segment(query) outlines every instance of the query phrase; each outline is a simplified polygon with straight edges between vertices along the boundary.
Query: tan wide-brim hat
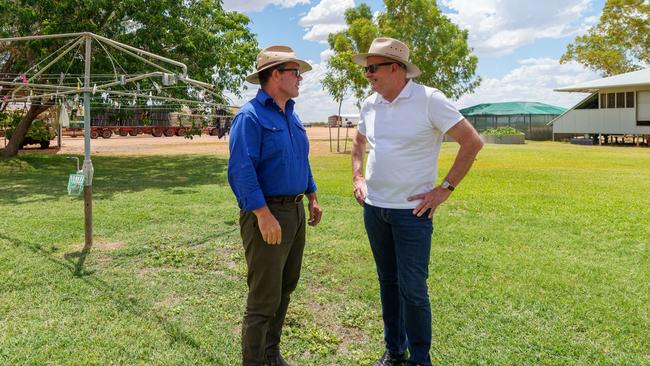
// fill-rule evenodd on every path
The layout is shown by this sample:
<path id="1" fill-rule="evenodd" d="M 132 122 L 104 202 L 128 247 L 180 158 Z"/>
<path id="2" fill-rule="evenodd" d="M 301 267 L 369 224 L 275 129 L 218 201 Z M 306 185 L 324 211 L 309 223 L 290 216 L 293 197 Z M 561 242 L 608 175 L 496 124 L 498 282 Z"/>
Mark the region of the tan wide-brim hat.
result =
<path id="1" fill-rule="evenodd" d="M 259 84 L 259 72 L 280 64 L 290 62 L 296 62 L 299 66 L 299 70 L 301 74 L 312 69 L 311 65 L 305 61 L 298 58 L 294 51 L 290 47 L 284 46 L 279 46 L 271 46 L 264 49 L 258 54 L 257 58 L 256 71 L 246 77 L 246 81 L 253 84 Z"/>
<path id="2" fill-rule="evenodd" d="M 405 65 L 407 73 L 406 77 L 410 79 L 421 75 L 420 69 L 414 64 L 409 61 L 409 48 L 402 42 L 392 38 L 381 37 L 373 40 L 368 52 L 355 55 L 352 58 L 353 62 L 362 66 L 367 66 L 367 58 L 370 56 L 380 56 L 394 60 L 404 65 Z"/>

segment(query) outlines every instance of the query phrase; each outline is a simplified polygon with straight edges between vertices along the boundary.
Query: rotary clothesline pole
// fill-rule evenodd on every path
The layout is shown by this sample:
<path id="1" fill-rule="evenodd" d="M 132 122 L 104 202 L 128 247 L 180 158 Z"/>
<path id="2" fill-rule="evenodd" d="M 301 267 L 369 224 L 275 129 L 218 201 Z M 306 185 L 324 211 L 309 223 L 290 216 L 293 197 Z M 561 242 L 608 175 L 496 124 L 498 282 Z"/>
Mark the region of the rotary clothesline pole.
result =
<path id="1" fill-rule="evenodd" d="M 93 245 L 92 206 L 92 183 L 94 171 L 90 155 L 91 111 L 91 93 L 101 92 L 120 97 L 146 98 L 150 100 L 160 100 L 170 102 L 185 103 L 194 101 L 185 99 L 161 96 L 145 95 L 141 94 L 138 85 L 138 92 L 130 93 L 123 91 L 112 91 L 110 87 L 153 77 L 161 77 L 164 86 L 173 85 L 178 80 L 191 87 L 213 96 L 220 96 L 213 89 L 211 84 L 189 78 L 187 74 L 187 66 L 183 63 L 151 53 L 95 34 L 88 32 L 76 33 L 5 38 L 0 38 L 0 43 L 7 42 L 37 40 L 57 38 L 77 38 L 67 43 L 41 62 L 49 61 L 46 65 L 38 70 L 40 63 L 32 67 L 29 71 L 34 70 L 35 74 L 28 79 L 26 73 L 16 74 L 9 80 L 0 80 L 0 88 L 7 86 L 13 87 L 11 97 L 5 96 L 2 103 L 17 102 L 31 103 L 32 99 L 40 99 L 42 104 L 46 97 L 50 99 L 79 93 L 81 88 L 64 85 L 61 78 L 59 85 L 41 84 L 33 82 L 42 75 L 48 76 L 45 72 L 75 48 L 85 42 L 83 96 L 84 114 L 84 159 L 82 171 L 84 178 L 84 210 L 85 242 L 84 249 L 88 249 Z M 145 74 L 125 75 L 118 80 L 111 81 L 91 86 L 91 44 L 94 39 L 108 53 L 102 42 L 147 64 L 163 71 L 152 72 Z M 178 74 L 174 73 L 150 60 L 146 57 L 181 68 L 182 72 Z M 30 90 L 30 94 L 21 96 L 16 93 L 25 88 Z M 57 57 L 50 61 L 49 58 L 60 52 Z M 115 71 L 113 74 L 100 74 L 118 77 Z M 42 94 L 32 95 L 34 90 Z M 19 83 L 18 77 L 23 77 Z M 206 104 L 201 96 L 202 103 Z"/>
<path id="2" fill-rule="evenodd" d="M 90 134 L 91 130 L 90 123 L 90 73 L 91 43 L 92 39 L 90 35 L 85 34 L 85 52 L 84 93 L 84 161 L 82 170 L 85 176 L 84 199 L 84 216 L 85 238 L 85 243 L 84 248 L 88 248 L 92 246 L 93 241 L 92 232 L 93 234 L 92 217 L 92 182 L 94 170 L 90 156 Z"/>

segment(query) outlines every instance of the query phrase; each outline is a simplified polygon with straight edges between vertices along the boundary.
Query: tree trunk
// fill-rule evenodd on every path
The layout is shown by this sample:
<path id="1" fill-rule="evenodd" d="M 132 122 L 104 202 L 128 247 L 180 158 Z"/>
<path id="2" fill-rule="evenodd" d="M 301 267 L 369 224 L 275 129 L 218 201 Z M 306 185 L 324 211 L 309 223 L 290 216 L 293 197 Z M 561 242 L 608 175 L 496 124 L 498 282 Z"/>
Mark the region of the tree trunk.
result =
<path id="1" fill-rule="evenodd" d="M 10 158 L 16 156 L 22 145 L 27 131 L 31 125 L 32 121 L 41 113 L 47 110 L 51 105 L 38 105 L 32 104 L 25 115 L 15 128 L 11 138 L 5 148 L 0 151 L 0 158 Z"/>

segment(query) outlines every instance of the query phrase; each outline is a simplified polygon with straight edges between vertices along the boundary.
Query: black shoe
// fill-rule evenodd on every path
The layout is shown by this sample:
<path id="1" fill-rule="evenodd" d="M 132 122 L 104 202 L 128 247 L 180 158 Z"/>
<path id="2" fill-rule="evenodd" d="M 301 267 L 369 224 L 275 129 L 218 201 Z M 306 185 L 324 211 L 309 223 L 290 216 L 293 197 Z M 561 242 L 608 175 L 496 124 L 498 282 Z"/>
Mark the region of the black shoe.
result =
<path id="1" fill-rule="evenodd" d="M 264 366 L 292 366 L 284 360 L 280 354 L 276 354 L 278 355 L 269 355 L 265 356 L 265 361 Z"/>
<path id="2" fill-rule="evenodd" d="M 398 354 L 393 354 L 387 351 L 385 351 L 384 355 L 378 360 L 374 362 L 372 366 L 403 366 L 406 362 L 406 358 L 404 353 Z"/>

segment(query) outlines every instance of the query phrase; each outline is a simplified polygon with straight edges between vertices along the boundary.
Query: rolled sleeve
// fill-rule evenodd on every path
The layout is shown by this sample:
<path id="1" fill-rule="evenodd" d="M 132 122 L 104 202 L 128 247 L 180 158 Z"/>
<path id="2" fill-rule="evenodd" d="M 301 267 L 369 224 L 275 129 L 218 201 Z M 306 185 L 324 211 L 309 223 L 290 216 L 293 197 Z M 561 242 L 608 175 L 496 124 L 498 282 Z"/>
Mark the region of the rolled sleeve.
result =
<path id="1" fill-rule="evenodd" d="M 309 171 L 308 180 L 307 189 L 305 193 L 308 194 L 316 192 L 317 188 L 312 174 L 311 168 L 309 165 Z"/>
<path id="2" fill-rule="evenodd" d="M 239 207 L 242 209 L 250 211 L 260 208 L 266 205 L 264 195 L 260 186 L 256 171 L 256 167 L 259 161 L 260 156 L 261 138 L 262 133 L 261 128 L 253 115 L 244 113 L 239 115 L 234 119 L 230 135 L 230 142 L 229 144 L 230 156 L 228 164 L 228 180 L 231 188 L 236 197 Z"/>

